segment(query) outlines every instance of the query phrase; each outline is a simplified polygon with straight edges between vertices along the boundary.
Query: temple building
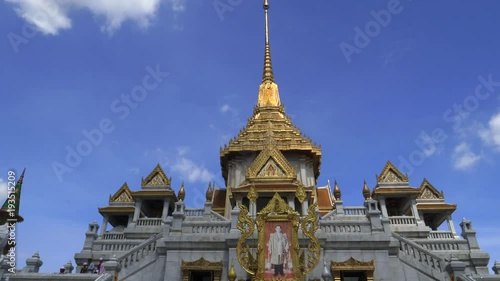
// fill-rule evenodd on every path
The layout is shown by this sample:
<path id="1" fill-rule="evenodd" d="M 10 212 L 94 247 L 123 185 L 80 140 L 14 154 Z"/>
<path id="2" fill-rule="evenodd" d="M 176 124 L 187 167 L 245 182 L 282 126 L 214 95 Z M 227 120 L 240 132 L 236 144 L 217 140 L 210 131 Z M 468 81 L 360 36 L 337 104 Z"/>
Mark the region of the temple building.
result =
<path id="1" fill-rule="evenodd" d="M 337 182 L 318 184 L 322 153 L 321 147 L 303 134 L 286 114 L 274 76 L 271 55 L 268 18 L 269 3 L 265 0 L 265 41 L 263 74 L 253 114 L 244 128 L 220 150 L 221 171 L 225 189 L 209 183 L 206 190 L 206 203 L 198 208 L 186 208 L 184 200 L 191 195 L 189 186 L 172 186 L 172 180 L 159 165 L 137 183 L 123 183 L 109 198 L 109 204 L 98 209 L 103 221 L 88 224 L 82 251 L 62 269 L 65 274 L 49 274 L 37 273 L 42 263 L 38 253 L 29 259 L 25 268 L 16 274 L 7 273 L 4 261 L 0 272 L 1 280 L 61 280 L 194 281 L 258 280 L 357 281 L 411 281 L 500 280 L 500 262 L 493 265 L 494 275 L 490 275 L 488 267 L 490 256 L 480 248 L 472 222 L 464 218 L 456 229 L 452 216 L 458 205 L 447 202 L 444 195 L 425 178 L 419 187 L 410 186 L 408 175 L 403 174 L 389 161 L 380 169 L 375 187 L 360 184 L 358 193 L 364 198 L 364 206 L 345 206 L 342 200 L 342 189 Z M 285 209 L 303 227 L 294 233 L 285 220 L 270 225 L 275 233 L 263 235 L 268 243 L 258 237 L 259 220 L 265 210 L 278 213 Z M 80 273 L 84 263 L 90 259 L 96 263 L 101 256 L 104 260 L 105 273 L 99 275 Z M 274 245 L 271 237 L 286 237 L 278 255 L 278 261 L 273 261 Z M 307 240 L 318 247 L 308 247 L 312 254 L 299 257 L 295 250 L 308 251 Z M 241 234 L 248 232 L 244 223 L 245 218 L 247 225 L 257 224 L 253 233 L 253 225 L 245 243 Z M 299 280 L 293 268 L 299 267 L 304 274 Z M 263 278 L 252 274 L 263 271 Z M 315 237 L 306 236 L 310 230 Z M 270 254 L 259 256 L 260 251 Z"/>

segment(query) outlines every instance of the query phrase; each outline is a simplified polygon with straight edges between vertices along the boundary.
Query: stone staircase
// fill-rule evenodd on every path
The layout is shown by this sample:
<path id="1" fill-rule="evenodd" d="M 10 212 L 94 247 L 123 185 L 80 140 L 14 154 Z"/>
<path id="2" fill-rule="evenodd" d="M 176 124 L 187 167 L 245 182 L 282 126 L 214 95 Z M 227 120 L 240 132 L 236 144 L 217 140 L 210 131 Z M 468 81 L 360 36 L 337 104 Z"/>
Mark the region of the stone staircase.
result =
<path id="1" fill-rule="evenodd" d="M 158 241 L 162 238 L 162 234 L 159 233 L 152 236 L 140 244 L 132 248 L 117 259 L 117 261 L 121 268 L 119 275 L 119 281 L 127 280 L 136 273 L 155 262 L 157 258 L 156 248 Z"/>
<path id="2" fill-rule="evenodd" d="M 432 253 L 423 247 L 416 243 L 398 234 L 394 233 L 392 235 L 399 243 L 399 250 L 398 257 L 400 261 L 415 269 L 422 274 L 434 280 L 438 281 L 449 280 L 448 275 L 444 269 L 445 267 L 445 261 L 438 256 Z"/>

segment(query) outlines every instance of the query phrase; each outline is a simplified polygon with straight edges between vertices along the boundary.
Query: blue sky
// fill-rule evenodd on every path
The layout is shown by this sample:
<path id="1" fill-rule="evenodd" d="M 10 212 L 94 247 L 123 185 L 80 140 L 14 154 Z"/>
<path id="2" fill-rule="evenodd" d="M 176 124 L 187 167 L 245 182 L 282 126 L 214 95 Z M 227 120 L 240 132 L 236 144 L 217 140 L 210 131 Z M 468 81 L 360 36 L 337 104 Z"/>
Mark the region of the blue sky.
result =
<path id="1" fill-rule="evenodd" d="M 126 181 L 133 190 L 140 189 L 140 182 L 159 162 L 173 179 L 173 187 L 177 192 L 182 181 L 186 181 L 187 205 L 201 208 L 208 181 L 213 179 L 220 188 L 224 186 L 220 173 L 219 148 L 243 127 L 256 104 L 263 63 L 263 14 L 261 1 L 237 0 L 164 0 L 118 1 L 46 0 L 6 0 L 0 2 L 0 62 L 1 92 L 0 185 L 6 186 L 7 170 L 27 168 L 21 203 L 21 214 L 25 219 L 17 231 L 19 267 L 24 266 L 26 258 L 39 250 L 43 262 L 42 272 L 54 272 L 81 250 L 88 224 L 93 221 L 103 222 L 96 208 L 107 206 L 108 198 Z M 364 178 L 373 189 L 376 177 L 389 159 L 410 175 L 410 185 L 418 187 L 425 176 L 438 190 L 444 190 L 446 202 L 459 204 L 453 216 L 456 228 L 464 216 L 472 221 L 482 249 L 490 253 L 491 261 L 500 259 L 500 251 L 497 202 L 500 160 L 500 53 L 498 1 L 444 1 L 438 2 L 410 1 L 319 1 L 312 3 L 296 0 L 270 0 L 271 46 L 275 75 L 286 110 L 298 127 L 324 148 L 319 186 L 337 179 L 346 205 L 363 205 L 362 189 Z M 88 148 L 81 145 L 87 138 L 83 132 L 92 132 L 102 127 L 106 132 Z M 66 162 L 68 150 L 79 148 L 87 154 L 79 161 Z M 138 102 L 127 102 L 127 96 L 147 87 Z M 56 162 L 68 168 L 55 172 Z"/>

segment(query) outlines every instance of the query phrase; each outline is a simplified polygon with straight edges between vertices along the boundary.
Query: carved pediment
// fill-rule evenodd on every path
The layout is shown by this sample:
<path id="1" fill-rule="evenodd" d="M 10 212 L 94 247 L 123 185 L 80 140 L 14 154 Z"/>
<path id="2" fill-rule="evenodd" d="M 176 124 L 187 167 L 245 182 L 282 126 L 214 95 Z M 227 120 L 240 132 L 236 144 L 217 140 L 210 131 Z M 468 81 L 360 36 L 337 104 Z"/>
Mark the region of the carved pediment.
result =
<path id="1" fill-rule="evenodd" d="M 223 265 L 223 261 L 216 262 L 212 262 L 207 260 L 202 257 L 201 258 L 195 261 L 190 262 L 182 260 L 181 264 L 181 268 L 184 269 L 199 269 L 197 270 L 204 269 L 206 270 L 215 269 L 213 268 L 222 270 Z"/>
<path id="2" fill-rule="evenodd" d="M 267 162 L 257 175 L 257 177 L 286 177 L 286 175 L 284 171 L 280 168 L 272 158 L 269 158 Z"/>
<path id="3" fill-rule="evenodd" d="M 352 257 L 347 260 L 343 262 L 337 262 L 331 261 L 331 271 L 340 271 L 344 270 L 349 271 L 356 270 L 363 271 L 370 270 L 374 270 L 374 261 L 366 262 L 356 260 Z"/>
<path id="4" fill-rule="evenodd" d="M 251 180 L 254 179 L 290 179 L 295 180 L 297 177 L 295 169 L 292 167 L 288 161 L 276 146 L 275 141 L 269 140 L 264 150 L 262 150 L 246 172 L 246 178 Z"/>
<path id="5" fill-rule="evenodd" d="M 158 164 L 155 168 L 147 177 L 142 179 L 142 186 L 163 187 L 168 187 L 171 185 L 171 181 L 172 179 L 167 177 L 160 165 Z"/>
<path id="6" fill-rule="evenodd" d="M 418 198 L 421 199 L 444 199 L 444 194 L 437 191 L 437 189 L 425 179 L 424 179 L 419 189 L 421 190 L 421 192 Z"/>
<path id="7" fill-rule="evenodd" d="M 389 161 L 388 161 L 380 175 L 380 176 L 377 177 L 377 181 L 381 183 L 407 183 L 408 181 L 408 175 L 404 175 Z"/>
<path id="8" fill-rule="evenodd" d="M 115 202 L 134 202 L 131 192 L 126 182 L 122 186 L 114 195 L 110 196 L 109 201 L 110 203 Z"/>

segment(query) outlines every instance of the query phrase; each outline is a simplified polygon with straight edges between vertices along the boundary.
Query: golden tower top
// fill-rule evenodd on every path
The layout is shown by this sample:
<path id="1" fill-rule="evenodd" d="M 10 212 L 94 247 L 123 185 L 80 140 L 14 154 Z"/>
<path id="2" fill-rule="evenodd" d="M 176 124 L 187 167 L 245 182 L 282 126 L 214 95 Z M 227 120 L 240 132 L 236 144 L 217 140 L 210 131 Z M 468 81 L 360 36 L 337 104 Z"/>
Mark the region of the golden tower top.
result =
<path id="1" fill-rule="evenodd" d="M 281 105 L 278 88 L 277 84 L 275 83 L 273 71 L 272 66 L 270 49 L 269 36 L 269 24 L 268 15 L 269 5 L 268 0 L 264 0 L 265 24 L 265 49 L 264 66 L 263 73 L 262 82 L 259 88 L 258 105 L 260 107 L 276 107 Z"/>
<path id="2" fill-rule="evenodd" d="M 227 185 L 230 167 L 234 165 L 243 157 L 253 157 L 254 153 L 259 153 L 267 149 L 271 140 L 275 147 L 279 152 L 292 151 L 307 157 L 311 162 L 313 166 L 315 179 L 319 176 L 321 159 L 321 146 L 316 144 L 308 137 L 303 134 L 292 122 L 291 118 L 286 115 L 283 104 L 281 103 L 277 84 L 275 82 L 271 61 L 269 37 L 269 24 L 268 15 L 269 5 L 268 0 L 264 0 L 265 24 L 265 52 L 262 82 L 259 88 L 258 102 L 254 109 L 253 114 L 248 120 L 246 126 L 239 131 L 235 138 L 231 138 L 228 144 L 224 145 L 220 150 L 220 155 L 222 174 Z"/>

